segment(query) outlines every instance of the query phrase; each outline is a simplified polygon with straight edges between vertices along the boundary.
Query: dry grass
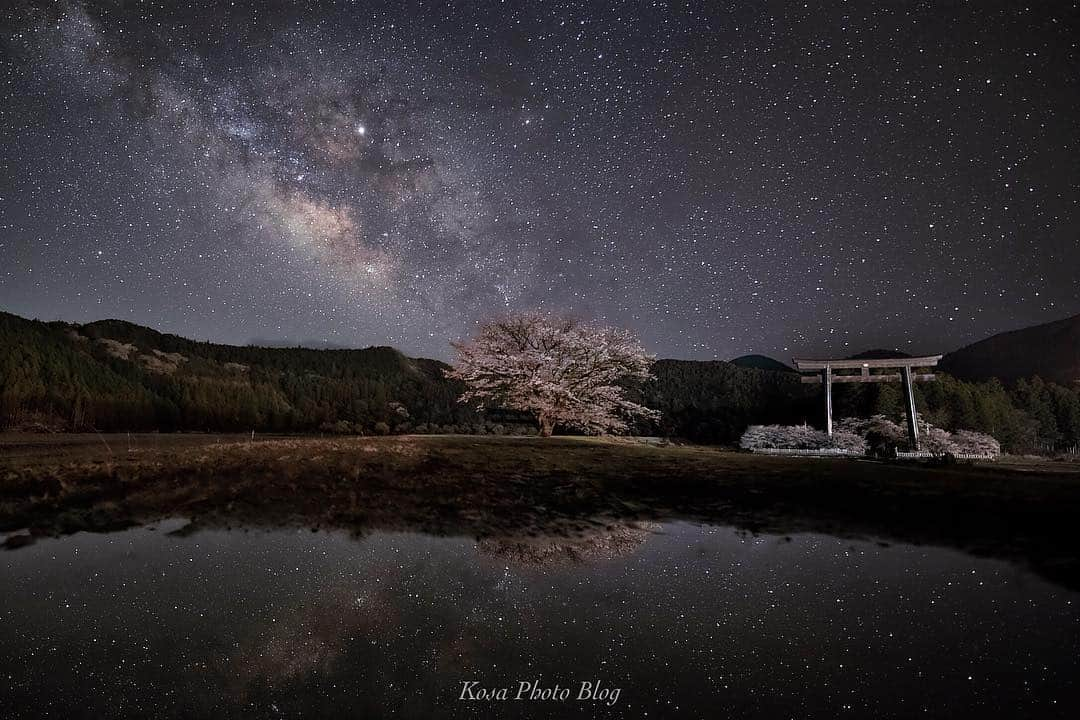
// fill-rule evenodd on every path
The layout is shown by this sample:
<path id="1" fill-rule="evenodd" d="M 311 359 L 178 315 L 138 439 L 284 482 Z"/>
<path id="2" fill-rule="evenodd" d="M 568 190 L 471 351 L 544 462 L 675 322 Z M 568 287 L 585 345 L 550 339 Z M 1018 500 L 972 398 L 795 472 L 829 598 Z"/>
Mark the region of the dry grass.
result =
<path id="1" fill-rule="evenodd" d="M 553 537 L 566 546 L 609 547 L 637 523 L 678 520 L 734 525 L 750 531 L 782 534 L 805 531 L 915 543 L 932 543 L 1022 562 L 1065 585 L 1080 586 L 1080 544 L 1070 528 L 1080 509 L 1080 468 L 1060 463 L 932 467 L 858 461 L 764 457 L 704 447 L 650 446 L 636 442 L 591 438 L 523 438 L 455 436 L 409 436 L 378 438 L 249 438 L 181 435 L 132 437 L 120 436 L 55 436 L 50 439 L 0 438 L 0 531 L 30 529 L 31 536 L 117 528 L 175 515 L 193 518 L 194 527 L 248 525 L 344 528 L 356 533 L 393 529 L 482 538 L 492 547 L 516 548 L 515 553 L 574 554 L 548 548 Z M 28 542 L 23 530 L 12 543 Z"/>

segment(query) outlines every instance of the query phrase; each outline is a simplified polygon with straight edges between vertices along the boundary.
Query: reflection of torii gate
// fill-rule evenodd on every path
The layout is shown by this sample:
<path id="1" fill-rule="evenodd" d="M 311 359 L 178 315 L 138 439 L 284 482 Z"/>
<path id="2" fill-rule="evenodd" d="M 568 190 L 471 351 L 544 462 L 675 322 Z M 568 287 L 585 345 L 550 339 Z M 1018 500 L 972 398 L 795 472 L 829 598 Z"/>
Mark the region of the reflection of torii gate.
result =
<path id="1" fill-rule="evenodd" d="M 909 437 L 913 450 L 917 450 L 919 442 L 917 418 L 913 390 L 914 382 L 936 379 L 933 374 L 912 374 L 912 367 L 935 367 L 943 355 L 930 356 L 877 359 L 841 359 L 819 360 L 794 359 L 795 366 L 801 372 L 817 371 L 821 375 L 803 375 L 802 383 L 824 383 L 825 389 L 827 434 L 832 435 L 832 384 L 837 383 L 902 381 L 906 400 L 905 407 Z M 871 369 L 899 369 L 901 373 L 871 374 Z M 833 370 L 860 370 L 858 374 L 849 373 L 833 374 Z"/>

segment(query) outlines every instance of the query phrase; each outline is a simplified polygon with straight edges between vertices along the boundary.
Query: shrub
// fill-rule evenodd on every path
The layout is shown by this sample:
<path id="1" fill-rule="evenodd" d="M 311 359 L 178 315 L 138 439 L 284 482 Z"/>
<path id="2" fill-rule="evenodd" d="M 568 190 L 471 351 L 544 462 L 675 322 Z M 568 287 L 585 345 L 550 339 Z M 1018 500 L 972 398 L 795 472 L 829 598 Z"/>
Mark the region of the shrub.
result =
<path id="1" fill-rule="evenodd" d="M 838 431 L 850 433 L 865 439 L 868 454 L 878 457 L 884 457 L 895 456 L 896 450 L 906 445 L 906 432 L 904 428 L 893 422 L 883 415 L 875 415 L 869 418 L 844 418 L 838 421 L 834 426 Z"/>
<path id="2" fill-rule="evenodd" d="M 967 454 L 976 454 L 997 456 L 1001 453 L 1000 443 L 993 437 L 984 433 L 968 430 L 958 430 L 952 437 L 952 441 L 956 448 L 956 452 Z"/>
<path id="3" fill-rule="evenodd" d="M 942 429 L 925 424 L 920 423 L 919 439 L 920 443 L 920 450 L 931 452 L 936 455 L 955 454 L 956 448 L 952 442 L 950 433 Z M 910 449 L 909 443 L 905 443 L 905 450 Z"/>
<path id="4" fill-rule="evenodd" d="M 920 449 L 939 455 L 974 454 L 995 456 L 1000 454 L 1000 444 L 992 437 L 986 434 L 968 430 L 962 430 L 952 433 L 920 421 Z M 865 437 L 870 453 L 874 455 L 891 455 L 897 451 L 910 451 L 910 446 L 906 428 L 882 415 L 876 415 L 869 418 L 845 418 L 835 423 L 837 429 Z"/>
<path id="5" fill-rule="evenodd" d="M 863 438 L 851 432 L 837 431 L 830 437 L 825 433 L 808 426 L 753 425 L 748 428 L 740 440 L 740 447 L 747 449 L 804 449 L 809 450 L 832 449 L 842 449 L 860 453 L 865 452 L 866 446 Z"/>
<path id="6" fill-rule="evenodd" d="M 385 422 L 379 421 L 374 424 L 373 429 L 373 433 L 377 435 L 387 435 L 390 433 L 390 429 L 389 425 Z"/>
<path id="7" fill-rule="evenodd" d="M 320 432 L 342 435 L 354 434 L 360 432 L 358 428 L 348 421 L 342 420 L 333 423 L 329 422 L 324 422 L 319 425 Z"/>

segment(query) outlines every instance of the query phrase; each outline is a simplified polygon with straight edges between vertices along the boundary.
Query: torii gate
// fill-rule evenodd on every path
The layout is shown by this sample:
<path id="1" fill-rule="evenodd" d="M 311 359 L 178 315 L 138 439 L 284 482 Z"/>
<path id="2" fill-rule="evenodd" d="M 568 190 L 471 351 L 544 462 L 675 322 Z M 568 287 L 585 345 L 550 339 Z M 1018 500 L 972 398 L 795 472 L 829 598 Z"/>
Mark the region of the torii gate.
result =
<path id="1" fill-rule="evenodd" d="M 826 419 L 827 434 L 832 436 L 832 383 L 902 381 L 906 400 L 905 408 L 909 437 L 913 450 L 918 450 L 919 443 L 917 417 L 913 391 L 913 382 L 935 380 L 934 374 L 913 374 L 912 368 L 937 366 L 943 355 L 918 357 L 904 357 L 880 359 L 837 359 L 817 360 L 793 359 L 794 363 L 799 372 L 817 372 L 819 375 L 804 375 L 801 379 L 803 383 L 821 383 L 825 385 Z M 899 369 L 901 373 L 871 374 L 870 369 Z M 833 374 L 833 370 L 856 370 L 860 373 Z"/>

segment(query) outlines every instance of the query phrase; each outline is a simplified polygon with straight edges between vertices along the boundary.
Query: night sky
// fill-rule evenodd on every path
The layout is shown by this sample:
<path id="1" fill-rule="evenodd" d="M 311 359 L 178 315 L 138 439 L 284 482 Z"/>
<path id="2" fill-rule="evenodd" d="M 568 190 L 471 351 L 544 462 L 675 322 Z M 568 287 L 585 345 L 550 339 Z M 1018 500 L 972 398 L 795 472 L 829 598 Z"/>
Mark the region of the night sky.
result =
<path id="1" fill-rule="evenodd" d="M 27 316 L 78 321 L 116 317 L 199 339 L 227 342 L 392 344 L 411 354 L 446 357 L 448 340 L 470 333 L 476 321 L 508 309 L 546 308 L 630 327 L 660 356 L 711 359 L 757 351 L 783 358 L 886 346 L 914 352 L 947 350 L 998 331 L 1080 313 L 1080 61 L 1080 11 L 1076 3 L 614 3 L 326 3 L 115 2 L 19 4 L 0 12 L 0 309 Z"/>

